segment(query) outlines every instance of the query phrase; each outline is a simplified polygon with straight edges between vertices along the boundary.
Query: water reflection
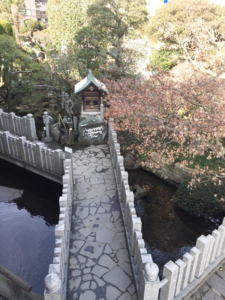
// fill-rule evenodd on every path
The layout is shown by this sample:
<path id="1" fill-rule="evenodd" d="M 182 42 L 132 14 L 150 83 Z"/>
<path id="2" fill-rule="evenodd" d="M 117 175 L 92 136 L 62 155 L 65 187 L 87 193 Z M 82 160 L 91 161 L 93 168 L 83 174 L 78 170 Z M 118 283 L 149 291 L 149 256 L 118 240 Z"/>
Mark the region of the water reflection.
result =
<path id="1" fill-rule="evenodd" d="M 203 234 L 207 235 L 210 233 L 222 223 L 223 214 L 219 216 L 217 220 L 212 219 L 207 221 L 200 217 L 192 217 L 187 213 L 178 207 L 174 202 L 174 195 L 176 190 L 177 189 L 166 184 L 154 175 L 139 169 L 138 171 L 129 171 L 129 185 L 131 186 L 137 184 L 147 189 L 148 193 L 146 197 L 142 199 L 135 200 L 135 207 L 138 215 L 142 220 L 142 231 L 148 253 L 151 253 L 154 261 L 159 267 L 161 277 L 162 273 L 163 265 L 170 260 L 175 261 L 180 258 L 194 246 L 198 237 Z"/>
<path id="2" fill-rule="evenodd" d="M 30 172 L 0 160 L 0 185 L 24 190 L 23 197 L 10 202 L 0 202 L 0 264 L 33 286 L 32 291 L 43 296 L 44 290 L 44 277 L 47 275 L 49 266 L 52 262 L 55 242 L 54 227 L 58 222 L 59 218 L 59 206 L 58 199 L 62 192 L 62 186 Z"/>

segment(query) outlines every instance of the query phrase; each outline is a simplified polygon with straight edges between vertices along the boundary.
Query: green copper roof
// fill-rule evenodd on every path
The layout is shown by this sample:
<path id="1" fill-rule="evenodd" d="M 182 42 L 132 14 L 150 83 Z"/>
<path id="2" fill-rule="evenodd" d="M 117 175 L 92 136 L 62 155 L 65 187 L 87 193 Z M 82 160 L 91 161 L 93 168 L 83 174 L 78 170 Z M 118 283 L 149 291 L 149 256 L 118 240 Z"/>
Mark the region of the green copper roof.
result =
<path id="1" fill-rule="evenodd" d="M 74 93 L 77 94 L 81 92 L 87 88 L 90 84 L 93 84 L 95 87 L 108 94 L 109 93 L 104 84 L 95 78 L 92 74 L 91 70 L 89 70 L 89 72 L 88 76 L 75 85 Z"/>

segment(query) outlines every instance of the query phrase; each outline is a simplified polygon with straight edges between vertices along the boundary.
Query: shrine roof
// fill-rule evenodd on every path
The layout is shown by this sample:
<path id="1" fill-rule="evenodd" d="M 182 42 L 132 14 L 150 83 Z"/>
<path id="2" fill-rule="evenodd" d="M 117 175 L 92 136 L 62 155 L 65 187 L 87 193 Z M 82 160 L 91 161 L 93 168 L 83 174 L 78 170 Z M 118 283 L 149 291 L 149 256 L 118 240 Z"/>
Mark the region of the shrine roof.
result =
<path id="1" fill-rule="evenodd" d="M 89 72 L 88 76 L 83 79 L 78 83 L 76 84 L 74 89 L 74 93 L 77 94 L 81 92 L 86 89 L 89 85 L 93 84 L 95 87 L 104 92 L 107 94 L 109 93 L 105 85 L 94 77 L 92 74 L 91 70 L 89 70 Z"/>

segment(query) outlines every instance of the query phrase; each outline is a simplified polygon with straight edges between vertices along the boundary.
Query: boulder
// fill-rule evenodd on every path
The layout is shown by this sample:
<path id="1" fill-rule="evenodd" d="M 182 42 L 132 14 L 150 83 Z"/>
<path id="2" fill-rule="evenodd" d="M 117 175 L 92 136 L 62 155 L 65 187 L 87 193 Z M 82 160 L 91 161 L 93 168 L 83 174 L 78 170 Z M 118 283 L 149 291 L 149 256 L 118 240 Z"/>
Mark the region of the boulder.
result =
<path id="1" fill-rule="evenodd" d="M 147 191 L 143 188 L 139 187 L 141 186 L 136 185 L 133 187 L 134 189 L 137 188 L 135 193 L 134 196 L 134 200 L 140 199 L 141 198 L 147 195 Z"/>
<path id="2" fill-rule="evenodd" d="M 78 140 L 83 143 L 82 144 L 87 142 L 90 144 L 97 144 L 103 142 L 104 139 L 106 138 L 108 130 L 107 125 L 108 124 L 100 124 L 103 122 L 96 117 L 90 116 L 88 117 L 79 123 L 78 128 L 79 136 Z"/>
<path id="3" fill-rule="evenodd" d="M 61 134 L 58 123 L 56 123 L 50 127 L 50 131 L 51 135 L 53 138 L 53 140 L 59 143 Z"/>

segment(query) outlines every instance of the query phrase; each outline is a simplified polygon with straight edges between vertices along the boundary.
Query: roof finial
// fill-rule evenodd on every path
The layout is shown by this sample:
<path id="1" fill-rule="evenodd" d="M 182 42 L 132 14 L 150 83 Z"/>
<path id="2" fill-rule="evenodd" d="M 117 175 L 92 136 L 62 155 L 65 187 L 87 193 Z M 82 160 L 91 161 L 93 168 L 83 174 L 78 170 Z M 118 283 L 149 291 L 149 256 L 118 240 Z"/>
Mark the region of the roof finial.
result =
<path id="1" fill-rule="evenodd" d="M 91 76 L 92 74 L 92 72 L 89 68 L 88 73 L 90 74 L 87 74 Z"/>

